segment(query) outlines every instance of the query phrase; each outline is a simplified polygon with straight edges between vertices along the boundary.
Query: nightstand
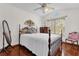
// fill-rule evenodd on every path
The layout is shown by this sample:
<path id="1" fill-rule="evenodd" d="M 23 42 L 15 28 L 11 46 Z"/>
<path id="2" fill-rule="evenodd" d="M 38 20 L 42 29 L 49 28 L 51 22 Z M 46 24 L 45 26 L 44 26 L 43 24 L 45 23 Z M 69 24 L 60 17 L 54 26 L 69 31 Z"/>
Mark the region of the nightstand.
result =
<path id="1" fill-rule="evenodd" d="M 40 33 L 48 33 L 48 27 L 40 27 Z"/>

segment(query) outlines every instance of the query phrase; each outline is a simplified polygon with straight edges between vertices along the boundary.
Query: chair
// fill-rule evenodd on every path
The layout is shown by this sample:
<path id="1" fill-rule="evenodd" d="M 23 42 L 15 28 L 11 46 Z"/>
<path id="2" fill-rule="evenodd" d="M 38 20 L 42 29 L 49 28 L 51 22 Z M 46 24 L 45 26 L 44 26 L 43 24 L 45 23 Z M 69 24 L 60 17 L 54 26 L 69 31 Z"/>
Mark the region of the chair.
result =
<path id="1" fill-rule="evenodd" d="M 3 33 L 3 47 L 1 51 L 2 52 L 7 52 L 5 53 L 10 52 L 6 50 L 5 47 L 5 40 L 8 45 L 7 47 L 10 46 L 8 47 L 12 47 L 11 44 L 12 41 L 11 36 L 11 32 L 9 28 L 9 26 L 6 20 L 4 20 L 2 21 Z"/>
<path id="2" fill-rule="evenodd" d="M 73 33 L 69 33 L 68 39 L 64 40 L 66 41 L 64 42 L 71 41 L 71 42 L 74 46 L 75 41 L 76 42 L 78 46 L 79 34 L 79 33 L 75 32 L 71 32 Z M 72 47 L 73 47 L 73 46 L 72 45 Z"/>

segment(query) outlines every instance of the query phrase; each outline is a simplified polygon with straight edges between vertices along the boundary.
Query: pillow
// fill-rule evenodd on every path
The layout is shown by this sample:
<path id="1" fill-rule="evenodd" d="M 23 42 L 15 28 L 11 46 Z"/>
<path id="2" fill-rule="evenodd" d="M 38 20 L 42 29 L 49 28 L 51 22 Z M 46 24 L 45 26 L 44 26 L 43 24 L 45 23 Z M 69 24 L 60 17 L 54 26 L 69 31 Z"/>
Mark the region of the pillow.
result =
<path id="1" fill-rule="evenodd" d="M 28 33 L 28 27 L 24 27 L 23 29 L 22 27 L 21 33 L 24 34 L 24 33 Z"/>
<path id="2" fill-rule="evenodd" d="M 26 27 L 22 28 L 21 32 L 22 34 L 33 33 L 37 33 L 37 29 L 34 27 Z"/>
<path id="3" fill-rule="evenodd" d="M 31 33 L 37 33 L 37 29 L 33 27 L 29 28 L 28 27 L 28 31 Z"/>
<path id="4" fill-rule="evenodd" d="M 22 28 L 28 27 L 28 25 L 21 25 L 21 29 Z"/>
<path id="5" fill-rule="evenodd" d="M 71 32 L 73 33 L 69 33 L 69 38 L 72 39 L 79 39 L 79 33 L 75 32 Z"/>

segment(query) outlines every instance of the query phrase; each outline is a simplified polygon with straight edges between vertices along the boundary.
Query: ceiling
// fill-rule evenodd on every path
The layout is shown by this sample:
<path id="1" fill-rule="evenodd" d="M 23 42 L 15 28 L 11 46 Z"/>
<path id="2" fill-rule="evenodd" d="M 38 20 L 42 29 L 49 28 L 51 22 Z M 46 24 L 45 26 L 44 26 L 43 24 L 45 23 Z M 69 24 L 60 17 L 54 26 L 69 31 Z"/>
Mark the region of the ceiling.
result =
<path id="1" fill-rule="evenodd" d="M 41 12 L 43 11 L 39 10 L 35 11 L 34 9 L 38 8 L 39 7 L 40 7 L 39 3 L 10 3 L 8 4 L 14 7 L 16 7 L 23 10 L 36 13 L 37 14 L 40 16 L 42 16 L 47 15 Z M 48 3 L 48 6 L 55 8 L 54 10 L 63 10 L 74 9 L 79 8 L 79 3 Z"/>

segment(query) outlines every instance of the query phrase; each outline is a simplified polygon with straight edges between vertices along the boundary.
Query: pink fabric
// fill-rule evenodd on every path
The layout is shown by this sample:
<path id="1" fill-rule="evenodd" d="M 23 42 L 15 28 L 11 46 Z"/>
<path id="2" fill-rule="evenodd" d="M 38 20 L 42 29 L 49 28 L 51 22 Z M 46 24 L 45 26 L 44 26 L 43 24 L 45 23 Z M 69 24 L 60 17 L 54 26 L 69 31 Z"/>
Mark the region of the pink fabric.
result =
<path id="1" fill-rule="evenodd" d="M 79 40 L 79 33 L 75 32 L 71 32 L 73 33 L 69 33 L 69 40 Z"/>

